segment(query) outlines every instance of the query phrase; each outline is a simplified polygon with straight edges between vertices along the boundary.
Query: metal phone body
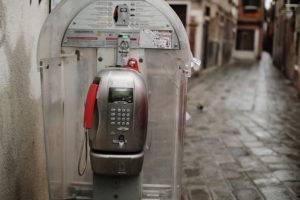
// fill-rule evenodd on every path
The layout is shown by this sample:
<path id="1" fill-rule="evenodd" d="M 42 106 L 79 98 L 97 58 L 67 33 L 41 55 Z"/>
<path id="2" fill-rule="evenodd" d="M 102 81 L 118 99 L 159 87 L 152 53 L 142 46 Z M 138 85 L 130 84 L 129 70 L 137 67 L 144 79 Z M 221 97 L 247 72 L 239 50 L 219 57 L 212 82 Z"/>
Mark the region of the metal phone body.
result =
<path id="1" fill-rule="evenodd" d="M 144 154 L 144 149 L 146 138 L 148 118 L 148 107 L 147 88 L 144 80 L 140 74 L 134 70 L 122 68 L 112 68 L 101 71 L 98 77 L 101 79 L 98 90 L 97 101 L 93 115 L 92 128 L 89 132 L 89 139 L 91 150 L 91 159 L 93 171 L 98 174 L 115 175 L 121 174 L 132 175 L 137 174 L 141 171 Z"/>

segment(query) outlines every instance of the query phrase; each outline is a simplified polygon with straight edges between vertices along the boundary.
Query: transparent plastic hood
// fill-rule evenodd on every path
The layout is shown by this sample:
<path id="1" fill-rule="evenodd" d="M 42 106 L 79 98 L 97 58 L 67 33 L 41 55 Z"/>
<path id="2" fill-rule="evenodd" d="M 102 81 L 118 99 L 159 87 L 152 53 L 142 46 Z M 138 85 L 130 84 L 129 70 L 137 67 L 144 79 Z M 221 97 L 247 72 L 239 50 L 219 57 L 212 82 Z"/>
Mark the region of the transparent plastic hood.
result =
<path id="1" fill-rule="evenodd" d="M 56 7 L 47 19 L 41 31 L 38 47 L 38 63 L 40 67 L 42 86 L 45 142 L 46 146 L 49 193 L 50 199 L 93 199 L 93 175 L 89 159 L 86 173 L 82 177 L 78 175 L 77 170 L 81 141 L 84 135 L 83 122 L 84 105 L 88 89 L 94 78 L 101 68 L 99 64 L 99 54 L 104 52 L 106 56 L 113 55 L 109 53 L 114 48 L 79 46 L 68 47 L 63 45 L 64 38 L 72 21 L 91 4 L 99 2 L 109 2 L 104 0 L 64 0 Z M 149 107 L 147 143 L 145 150 L 145 155 L 142 175 L 143 191 L 143 199 L 157 199 L 176 200 L 180 199 L 183 147 L 183 139 L 185 123 L 185 113 L 187 78 L 190 74 L 191 54 L 187 34 L 179 18 L 166 2 L 159 0 L 150 0 L 146 1 L 127 1 L 146 3 L 160 12 L 170 23 L 178 39 L 179 49 L 137 48 L 132 50 L 133 55 L 143 55 L 141 70 L 147 82 L 148 88 Z"/>

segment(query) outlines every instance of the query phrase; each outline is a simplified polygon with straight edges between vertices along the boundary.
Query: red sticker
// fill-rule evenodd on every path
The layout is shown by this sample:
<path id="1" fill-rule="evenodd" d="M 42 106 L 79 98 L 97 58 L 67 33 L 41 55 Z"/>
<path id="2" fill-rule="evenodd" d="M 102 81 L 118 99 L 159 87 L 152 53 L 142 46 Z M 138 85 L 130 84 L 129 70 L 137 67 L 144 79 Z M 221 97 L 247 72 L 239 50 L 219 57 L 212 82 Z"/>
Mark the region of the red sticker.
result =
<path id="1" fill-rule="evenodd" d="M 117 38 L 106 38 L 106 40 L 117 40 Z"/>
<path id="2" fill-rule="evenodd" d="M 67 37 L 67 39 L 72 40 L 98 40 L 98 38 L 96 37 Z"/>

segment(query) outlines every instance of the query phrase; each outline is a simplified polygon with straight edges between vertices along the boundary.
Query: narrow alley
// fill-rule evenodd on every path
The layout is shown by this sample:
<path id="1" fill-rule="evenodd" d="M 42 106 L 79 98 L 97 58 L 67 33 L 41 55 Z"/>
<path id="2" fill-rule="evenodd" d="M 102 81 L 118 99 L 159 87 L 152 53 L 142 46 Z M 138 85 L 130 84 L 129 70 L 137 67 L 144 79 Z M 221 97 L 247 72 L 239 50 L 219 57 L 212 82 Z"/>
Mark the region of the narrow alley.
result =
<path id="1" fill-rule="evenodd" d="M 212 73 L 204 74 L 200 79 L 198 84 L 189 89 L 187 109 L 192 118 L 187 122 L 185 141 L 184 178 L 185 188 L 190 200 L 293 200 L 300 199 L 300 102 L 296 96 L 296 92 L 291 82 L 284 78 L 282 74 L 272 65 L 271 57 L 263 52 L 261 61 L 238 61 L 225 67 L 219 67 Z M 198 104 L 204 105 L 203 110 L 197 108 Z"/>

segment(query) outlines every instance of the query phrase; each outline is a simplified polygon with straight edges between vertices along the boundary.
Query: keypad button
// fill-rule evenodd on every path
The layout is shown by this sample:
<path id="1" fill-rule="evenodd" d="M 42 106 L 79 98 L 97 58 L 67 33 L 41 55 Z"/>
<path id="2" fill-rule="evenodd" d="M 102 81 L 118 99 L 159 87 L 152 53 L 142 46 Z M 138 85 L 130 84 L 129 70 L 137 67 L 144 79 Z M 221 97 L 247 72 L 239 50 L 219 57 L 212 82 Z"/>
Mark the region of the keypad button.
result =
<path id="1" fill-rule="evenodd" d="M 127 120 L 129 123 L 130 119 L 131 118 L 126 118 L 126 122 Z"/>
<path id="2" fill-rule="evenodd" d="M 115 116 L 117 114 L 115 113 L 111 113 L 111 116 Z"/>
<path id="3" fill-rule="evenodd" d="M 115 112 L 117 110 L 115 108 L 111 108 L 111 112 Z"/>
<path id="4" fill-rule="evenodd" d="M 125 117 L 127 115 L 124 113 L 123 112 L 122 117 Z"/>
<path id="5" fill-rule="evenodd" d="M 130 109 L 125 110 L 128 112 L 130 112 Z"/>
<path id="6" fill-rule="evenodd" d="M 121 125 L 121 122 L 117 122 L 117 125 Z"/>
<path id="7" fill-rule="evenodd" d="M 127 109 L 122 109 L 122 112 L 125 112 L 126 110 Z"/>
<path id="8" fill-rule="evenodd" d="M 126 125 L 129 126 L 131 124 L 128 122 L 126 122 Z"/>
<path id="9" fill-rule="evenodd" d="M 127 113 L 126 116 L 129 117 L 130 115 L 130 113 Z"/>
<path id="10" fill-rule="evenodd" d="M 111 117 L 111 119 L 113 122 L 116 118 L 115 117 Z"/>
<path id="11" fill-rule="evenodd" d="M 125 121 L 125 118 L 122 118 L 122 121 Z"/>
<path id="12" fill-rule="evenodd" d="M 112 121 L 110 124 L 113 125 L 117 124 L 116 123 Z"/>
<path id="13" fill-rule="evenodd" d="M 122 122 L 123 127 L 126 123 L 124 122 Z"/>
<path id="14" fill-rule="evenodd" d="M 118 116 L 117 121 L 120 121 L 121 119 L 121 117 L 119 117 Z"/>
<path id="15" fill-rule="evenodd" d="M 110 135 L 116 135 L 116 132 L 112 131 L 111 130 Z"/>
<path id="16" fill-rule="evenodd" d="M 117 117 L 118 115 L 119 117 L 123 114 L 119 113 L 118 113 Z"/>
<path id="17" fill-rule="evenodd" d="M 122 131 L 128 131 L 130 129 L 126 127 L 118 127 L 117 130 Z"/>
<path id="18" fill-rule="evenodd" d="M 120 107 L 119 109 L 117 109 L 118 112 L 122 112 L 121 111 Z"/>

